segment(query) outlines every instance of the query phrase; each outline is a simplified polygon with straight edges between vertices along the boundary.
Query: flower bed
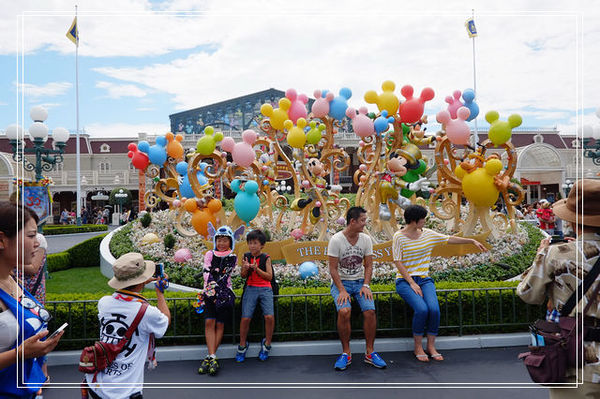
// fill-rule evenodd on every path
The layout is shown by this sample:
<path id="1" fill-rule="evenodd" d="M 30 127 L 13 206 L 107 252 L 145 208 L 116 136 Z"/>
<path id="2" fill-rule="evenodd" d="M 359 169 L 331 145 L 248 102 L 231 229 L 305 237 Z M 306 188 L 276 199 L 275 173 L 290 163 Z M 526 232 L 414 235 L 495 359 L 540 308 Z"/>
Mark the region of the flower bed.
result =
<path id="1" fill-rule="evenodd" d="M 133 221 L 115 235 L 109 244 L 112 255 L 118 257 L 124 253 L 134 251 L 142 253 L 144 257 L 164 264 L 172 282 L 193 287 L 202 287 L 201 272 L 203 255 L 206 250 L 204 242 L 199 236 L 185 237 L 177 233 L 171 215 L 167 210 L 151 213 L 152 220 L 148 227 L 143 227 L 139 220 Z M 520 273 L 530 265 L 542 235 L 535 227 L 519 225 L 517 234 L 506 234 L 498 239 L 489 238 L 488 242 L 492 245 L 492 251 L 468 255 L 460 257 L 433 258 L 431 264 L 432 276 L 438 281 L 496 281 L 510 278 Z M 326 262 L 315 262 L 319 268 L 319 275 L 304 281 L 298 275 L 298 265 L 287 264 L 283 261 L 274 260 L 275 273 L 282 287 L 322 287 L 329 286 L 330 280 Z M 258 217 L 253 223 L 263 228 L 274 241 L 288 239 L 290 232 L 287 223 L 290 213 L 283 217 L 281 232 L 276 233 L 272 221 L 266 217 Z M 397 268 L 390 262 L 376 262 L 374 266 L 373 283 L 388 284 L 394 281 Z M 169 233 L 175 237 L 176 242 L 172 249 L 166 248 L 162 241 L 144 245 L 141 239 L 148 233 L 154 233 L 163 239 Z M 183 264 L 173 261 L 174 252 L 181 248 L 188 248 L 192 254 L 192 260 Z M 432 217 L 427 220 L 426 226 L 440 232 L 450 234 L 445 223 Z M 237 268 L 232 277 L 235 289 L 244 285 Z M 344 227 L 334 222 L 328 227 L 331 235 Z M 316 240 L 316 233 L 302 237 L 305 241 Z M 376 240 L 383 241 L 385 237 L 380 233 L 372 234 Z"/>

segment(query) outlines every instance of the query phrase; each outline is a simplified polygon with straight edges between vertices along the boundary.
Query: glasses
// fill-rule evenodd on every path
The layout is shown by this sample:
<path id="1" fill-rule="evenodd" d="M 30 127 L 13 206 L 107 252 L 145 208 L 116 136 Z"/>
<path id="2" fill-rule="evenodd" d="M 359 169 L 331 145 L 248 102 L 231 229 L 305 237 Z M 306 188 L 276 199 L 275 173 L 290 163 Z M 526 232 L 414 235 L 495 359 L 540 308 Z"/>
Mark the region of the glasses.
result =
<path id="1" fill-rule="evenodd" d="M 24 309 L 28 309 L 42 320 L 42 321 L 47 322 L 52 319 L 51 314 L 43 307 L 30 298 L 26 297 L 23 297 L 20 302 Z"/>

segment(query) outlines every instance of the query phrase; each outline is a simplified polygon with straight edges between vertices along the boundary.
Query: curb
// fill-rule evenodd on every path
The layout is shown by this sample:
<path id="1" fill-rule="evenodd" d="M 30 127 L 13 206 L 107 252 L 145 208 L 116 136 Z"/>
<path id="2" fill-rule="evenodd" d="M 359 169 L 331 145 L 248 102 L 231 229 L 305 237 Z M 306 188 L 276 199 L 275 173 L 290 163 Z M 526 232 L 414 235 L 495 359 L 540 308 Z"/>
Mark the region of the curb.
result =
<path id="1" fill-rule="evenodd" d="M 499 347 L 527 346 L 530 339 L 528 333 L 513 333 L 509 334 L 492 334 L 461 336 L 444 336 L 436 338 L 436 347 L 440 350 L 475 349 Z M 270 356 L 300 356 L 323 355 L 339 355 L 341 348 L 340 342 L 336 340 L 329 340 L 325 341 L 273 342 Z M 206 345 L 199 346 L 177 346 L 157 347 L 156 352 L 157 360 L 161 362 L 199 360 L 206 356 Z M 413 350 L 413 338 L 383 338 L 376 339 L 375 346 L 377 351 L 381 353 L 390 352 L 404 352 Z M 56 351 L 47 355 L 49 366 L 77 365 L 82 351 Z M 235 357 L 237 346 L 229 344 L 222 344 L 218 352 L 219 359 L 230 359 Z M 361 353 L 365 351 L 365 344 L 364 339 L 350 341 L 352 353 Z M 258 357 L 260 342 L 251 342 L 247 354 L 249 358 Z"/>

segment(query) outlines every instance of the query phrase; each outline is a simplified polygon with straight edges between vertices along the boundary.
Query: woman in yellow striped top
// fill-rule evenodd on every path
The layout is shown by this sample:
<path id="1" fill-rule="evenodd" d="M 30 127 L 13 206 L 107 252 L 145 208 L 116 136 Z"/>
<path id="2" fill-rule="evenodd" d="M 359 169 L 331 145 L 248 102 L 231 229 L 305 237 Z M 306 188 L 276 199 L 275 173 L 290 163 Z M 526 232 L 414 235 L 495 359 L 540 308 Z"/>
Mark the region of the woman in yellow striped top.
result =
<path id="1" fill-rule="evenodd" d="M 454 236 L 447 236 L 428 229 L 424 229 L 425 219 L 428 213 L 426 209 L 417 205 L 411 205 L 404 210 L 405 227 L 393 235 L 393 257 L 398 270 L 396 282 L 396 291 L 414 310 L 413 322 L 412 327 L 415 347 L 414 352 L 417 360 L 428 363 L 430 355 L 434 360 L 443 361 L 443 356 L 435 349 L 435 337 L 437 336 L 440 319 L 440 311 L 434 282 L 429 276 L 429 266 L 432 250 L 436 245 L 451 244 L 472 244 L 482 251 L 487 251 L 486 247 L 476 240 Z M 422 346 L 422 340 L 426 327 L 427 333 L 427 351 L 425 352 Z"/>

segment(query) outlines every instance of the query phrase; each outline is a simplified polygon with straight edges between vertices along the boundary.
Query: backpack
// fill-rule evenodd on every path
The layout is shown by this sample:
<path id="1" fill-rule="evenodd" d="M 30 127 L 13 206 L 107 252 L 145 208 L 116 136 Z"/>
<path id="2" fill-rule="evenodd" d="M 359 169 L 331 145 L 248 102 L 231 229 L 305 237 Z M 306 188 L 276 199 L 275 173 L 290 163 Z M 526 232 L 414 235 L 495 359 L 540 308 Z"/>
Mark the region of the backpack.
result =
<path id="1" fill-rule="evenodd" d="M 113 344 L 97 341 L 91 346 L 85 347 L 81 352 L 78 370 L 83 373 L 90 374 L 94 374 L 92 382 L 96 382 L 97 374 L 105 370 L 115 359 L 125 346 L 132 336 L 143 316 L 148 306 L 148 302 L 143 302 L 132 324 L 126 332 L 124 337 L 120 340 L 118 344 Z"/>

